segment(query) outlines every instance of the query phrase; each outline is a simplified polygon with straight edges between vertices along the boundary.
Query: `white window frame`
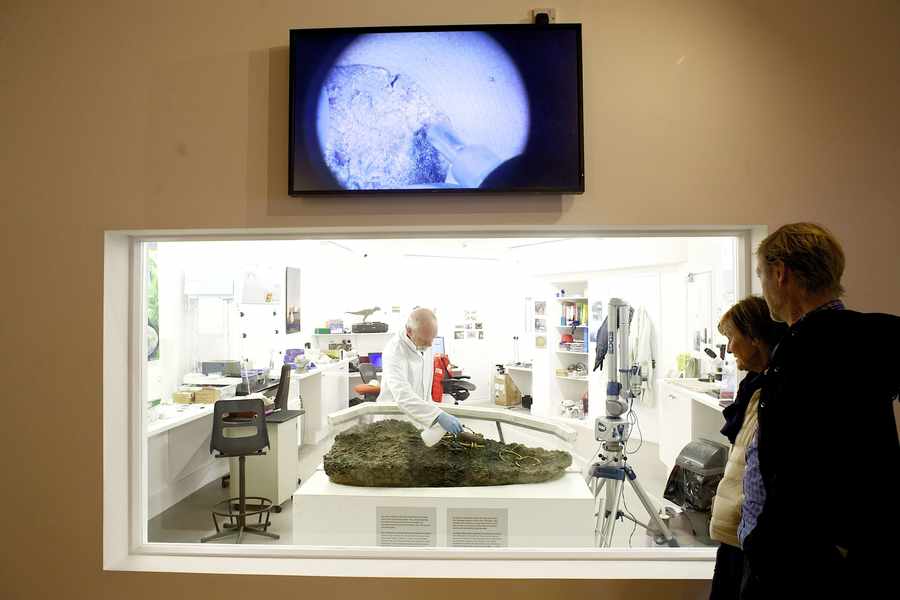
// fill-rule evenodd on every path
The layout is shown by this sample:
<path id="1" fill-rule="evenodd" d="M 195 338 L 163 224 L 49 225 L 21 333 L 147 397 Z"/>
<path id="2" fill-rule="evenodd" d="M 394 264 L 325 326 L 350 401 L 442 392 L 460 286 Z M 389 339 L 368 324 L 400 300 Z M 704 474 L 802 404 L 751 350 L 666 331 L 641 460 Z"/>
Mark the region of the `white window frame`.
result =
<path id="1" fill-rule="evenodd" d="M 145 402 L 134 401 L 143 395 L 144 293 L 144 243 L 151 241 L 446 237 L 678 237 L 737 236 L 738 298 L 759 289 L 753 275 L 752 249 L 767 232 L 766 226 L 600 228 L 556 226 L 468 227 L 322 228 L 165 231 L 105 231 L 104 259 L 103 408 L 103 570 L 348 577 L 571 579 L 710 579 L 715 559 L 715 548 L 565 549 L 498 548 L 494 549 L 338 547 L 148 543 L 146 535 L 148 511 Z"/>

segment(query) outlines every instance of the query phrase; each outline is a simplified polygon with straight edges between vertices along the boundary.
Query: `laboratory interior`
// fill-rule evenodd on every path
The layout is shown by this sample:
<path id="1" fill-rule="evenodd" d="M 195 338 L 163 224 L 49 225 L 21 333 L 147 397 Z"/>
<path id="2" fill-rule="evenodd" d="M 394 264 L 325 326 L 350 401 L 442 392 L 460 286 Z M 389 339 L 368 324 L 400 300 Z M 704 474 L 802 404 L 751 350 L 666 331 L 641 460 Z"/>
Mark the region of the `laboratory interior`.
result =
<path id="1" fill-rule="evenodd" d="M 242 542 L 320 546 L 715 547 L 709 536 L 709 502 L 724 469 L 729 441 L 719 432 L 743 372 L 738 370 L 718 326 L 722 314 L 748 292 L 750 267 L 741 258 L 742 235 L 709 234 L 686 237 L 411 237 L 156 241 L 142 244 L 147 325 L 143 385 L 148 541 L 234 543 L 236 522 L 248 523 Z M 464 430 L 455 436 L 408 409 L 403 393 L 457 417 Z M 422 311 L 436 326 L 430 348 L 411 343 Z M 597 465 L 610 460 L 636 474 L 631 485 L 605 477 Z M 265 411 L 265 421 L 219 419 L 218 409 L 240 417 L 253 400 Z M 610 376 L 621 385 L 620 410 L 610 412 Z M 603 519 L 603 502 L 619 505 L 622 518 Z M 430 388 L 420 375 L 406 377 L 417 368 L 433 371 Z M 400 355 L 404 342 L 421 363 Z M 241 443 L 259 434 L 269 438 L 263 444 Z M 251 429 L 248 438 L 230 432 Z"/>

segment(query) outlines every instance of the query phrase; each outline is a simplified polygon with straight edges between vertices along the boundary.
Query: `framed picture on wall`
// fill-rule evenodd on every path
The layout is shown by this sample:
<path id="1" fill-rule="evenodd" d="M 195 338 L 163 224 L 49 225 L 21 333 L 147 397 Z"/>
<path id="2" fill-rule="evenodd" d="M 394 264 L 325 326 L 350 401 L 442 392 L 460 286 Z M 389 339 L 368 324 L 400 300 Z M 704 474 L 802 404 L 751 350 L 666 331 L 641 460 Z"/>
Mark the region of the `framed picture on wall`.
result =
<path id="1" fill-rule="evenodd" d="M 547 348 L 546 347 L 546 336 L 542 335 L 537 335 L 535 338 L 535 347 L 541 349 Z"/>
<path id="2" fill-rule="evenodd" d="M 534 329 L 536 333 L 542 333 L 546 332 L 546 320 L 543 318 L 535 318 L 534 323 Z"/>
<path id="3" fill-rule="evenodd" d="M 545 315 L 546 307 L 546 301 L 534 301 L 534 315 Z"/>
<path id="4" fill-rule="evenodd" d="M 301 270 L 297 268 L 286 267 L 285 296 L 285 330 L 286 334 L 300 333 L 301 329 Z"/>
<path id="5" fill-rule="evenodd" d="M 457 340 L 461 340 L 465 338 L 465 331 L 463 330 L 458 330 L 454 331 L 454 339 Z"/>

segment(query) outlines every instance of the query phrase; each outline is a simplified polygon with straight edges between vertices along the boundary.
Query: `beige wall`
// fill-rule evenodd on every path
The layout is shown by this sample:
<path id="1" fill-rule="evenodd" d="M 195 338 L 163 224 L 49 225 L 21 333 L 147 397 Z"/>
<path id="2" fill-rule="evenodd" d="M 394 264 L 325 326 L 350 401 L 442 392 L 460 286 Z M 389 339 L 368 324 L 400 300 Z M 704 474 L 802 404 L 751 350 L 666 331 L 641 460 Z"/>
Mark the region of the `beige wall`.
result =
<path id="1" fill-rule="evenodd" d="M 897 2 L 673 1 L 556 1 L 561 19 L 584 23 L 587 193 L 579 197 L 375 199 L 292 198 L 286 197 L 287 29 L 306 26 L 523 21 L 534 2 L 465 0 L 437 3 L 408 0 L 302 2 L 271 0 L 247 1 L 41 2 L 25 0 L 0 6 L 0 175 L 6 230 L 2 333 L 4 383 L 12 389 L 4 401 L 5 440 L 0 473 L 6 506 L 0 572 L 4 597 L 184 598 L 223 597 L 303 597 L 438 598 L 503 595 L 515 599 L 598 596 L 609 598 L 701 598 L 707 592 L 705 583 L 575 582 L 508 583 L 322 580 L 101 572 L 101 404 L 100 400 L 102 236 L 103 229 L 451 224 L 584 224 L 599 225 L 779 224 L 800 219 L 817 220 L 834 229 L 846 246 L 848 301 L 855 308 L 900 312 L 900 77 L 900 6 Z M 33 413 L 36 402 L 47 403 L 53 410 Z"/>

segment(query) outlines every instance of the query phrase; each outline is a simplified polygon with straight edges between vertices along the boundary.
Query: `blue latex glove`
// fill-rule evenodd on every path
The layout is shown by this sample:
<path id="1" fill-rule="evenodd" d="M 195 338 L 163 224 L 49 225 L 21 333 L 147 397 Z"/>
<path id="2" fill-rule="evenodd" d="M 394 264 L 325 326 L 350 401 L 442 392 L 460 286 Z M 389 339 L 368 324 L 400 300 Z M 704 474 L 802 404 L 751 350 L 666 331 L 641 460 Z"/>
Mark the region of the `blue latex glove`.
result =
<path id="1" fill-rule="evenodd" d="M 436 422 L 446 431 L 457 436 L 462 430 L 461 422 L 454 416 L 442 411 L 436 419 Z"/>

